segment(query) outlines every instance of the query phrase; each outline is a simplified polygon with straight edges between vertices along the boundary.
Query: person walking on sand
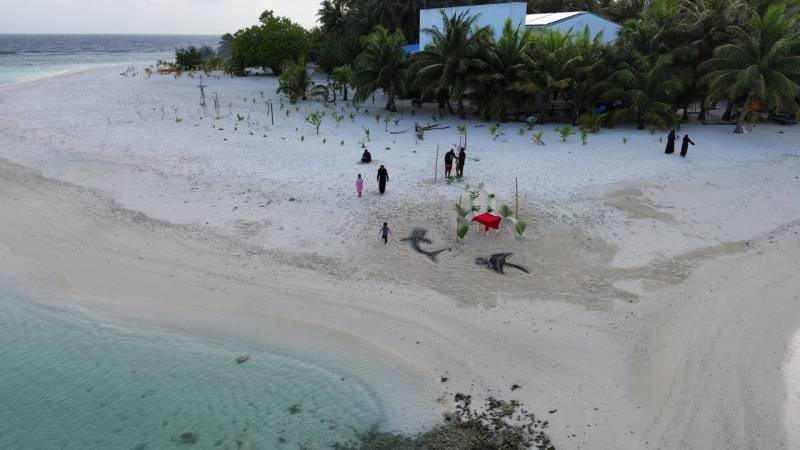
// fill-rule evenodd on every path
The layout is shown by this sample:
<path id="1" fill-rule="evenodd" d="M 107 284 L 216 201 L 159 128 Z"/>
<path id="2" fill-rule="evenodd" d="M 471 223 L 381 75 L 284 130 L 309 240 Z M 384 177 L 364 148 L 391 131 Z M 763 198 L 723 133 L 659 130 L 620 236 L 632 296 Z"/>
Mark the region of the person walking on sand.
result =
<path id="1" fill-rule="evenodd" d="M 452 148 L 445 154 L 444 159 L 445 177 L 447 178 L 451 177 L 452 167 L 453 161 L 457 156 Z"/>
<path id="2" fill-rule="evenodd" d="M 384 244 L 388 244 L 388 237 L 391 232 L 388 226 L 387 222 L 384 222 L 380 232 L 381 234 L 382 239 L 384 240 Z"/>
<path id="3" fill-rule="evenodd" d="M 387 169 L 382 164 L 377 173 L 377 179 L 379 186 L 379 191 L 382 196 L 385 192 L 386 183 L 389 181 L 389 177 Z"/>
<path id="4" fill-rule="evenodd" d="M 696 144 L 690 139 L 688 135 L 684 135 L 683 139 L 682 144 L 680 155 L 684 159 L 688 151 L 688 148 L 689 144 L 694 145 Z"/>
<path id="5" fill-rule="evenodd" d="M 363 180 L 361 176 L 361 174 L 358 174 L 355 184 L 358 198 L 362 197 L 363 187 Z"/>
<path id="6" fill-rule="evenodd" d="M 463 177 L 464 165 L 465 165 L 466 157 L 465 147 L 461 146 L 459 151 L 457 165 L 456 170 L 457 176 L 462 177 Z"/>
<path id="7" fill-rule="evenodd" d="M 668 134 L 667 140 L 668 139 L 667 145 L 665 150 L 665 154 L 673 154 L 675 149 L 676 134 L 674 128 L 671 128 Z"/>

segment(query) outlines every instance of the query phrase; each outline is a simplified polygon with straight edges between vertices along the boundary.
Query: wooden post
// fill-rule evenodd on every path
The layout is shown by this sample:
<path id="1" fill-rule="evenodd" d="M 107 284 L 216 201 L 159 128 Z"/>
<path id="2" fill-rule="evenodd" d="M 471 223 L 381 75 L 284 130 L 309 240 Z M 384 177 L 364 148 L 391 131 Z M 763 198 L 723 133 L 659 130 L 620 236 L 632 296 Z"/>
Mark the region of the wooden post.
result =
<path id="1" fill-rule="evenodd" d="M 515 216 L 518 220 L 519 218 L 519 210 L 518 191 L 518 180 L 516 176 L 515 178 Z"/>
<path id="2" fill-rule="evenodd" d="M 274 127 L 274 115 L 273 104 L 270 100 L 270 111 L 271 123 Z"/>
<path id="3" fill-rule="evenodd" d="M 438 166 L 439 150 L 439 146 L 437 143 L 436 156 L 435 165 L 434 184 L 436 184 L 438 179 Z"/>

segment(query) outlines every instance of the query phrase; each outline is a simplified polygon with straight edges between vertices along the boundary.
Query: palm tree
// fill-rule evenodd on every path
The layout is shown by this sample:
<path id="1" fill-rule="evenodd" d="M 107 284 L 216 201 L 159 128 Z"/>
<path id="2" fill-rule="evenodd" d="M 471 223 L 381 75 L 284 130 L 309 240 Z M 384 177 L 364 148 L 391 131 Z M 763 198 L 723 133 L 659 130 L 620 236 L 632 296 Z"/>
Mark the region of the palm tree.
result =
<path id="1" fill-rule="evenodd" d="M 607 89 L 601 98 L 612 101 L 620 101 L 624 107 L 608 114 L 612 123 L 626 117 L 632 118 L 639 129 L 644 129 L 646 123 L 663 129 L 677 121 L 677 117 L 671 106 L 672 100 L 682 88 L 682 82 L 672 76 L 671 70 L 672 64 L 672 57 L 668 55 L 656 56 L 639 56 L 632 62 L 626 62 L 616 71 L 612 74 L 608 81 L 603 87 Z"/>
<path id="2" fill-rule="evenodd" d="M 392 112 L 396 111 L 395 96 L 407 88 L 409 59 L 407 54 L 402 47 L 406 42 L 400 29 L 390 34 L 386 28 L 378 25 L 375 30 L 364 38 L 364 50 L 357 58 L 355 62 L 355 71 L 352 76 L 352 83 L 355 88 L 354 101 L 361 103 L 368 99 L 376 90 L 381 89 L 386 93 L 387 97 L 386 109 Z"/>
<path id="3" fill-rule="evenodd" d="M 730 40 L 729 27 L 743 22 L 746 5 L 743 0 L 695 0 L 681 2 L 678 16 L 683 18 L 679 26 L 679 31 L 689 40 L 685 45 L 689 49 L 688 56 L 682 65 L 689 74 L 688 79 L 687 89 L 683 97 L 684 115 L 683 121 L 688 120 L 688 102 L 700 101 L 700 109 L 698 120 L 704 121 L 706 117 L 708 91 L 706 86 L 697 82 L 702 76 L 698 68 L 701 63 L 712 58 L 714 48 Z"/>
<path id="4" fill-rule="evenodd" d="M 575 60 L 573 64 L 573 82 L 569 92 L 573 103 L 575 122 L 579 120 L 582 111 L 589 109 L 593 98 L 599 85 L 608 75 L 605 56 L 605 47 L 603 43 L 602 32 L 592 37 L 588 25 L 583 32 L 576 34 L 573 38 L 573 43 L 575 55 Z"/>
<path id="5" fill-rule="evenodd" d="M 535 74 L 542 92 L 541 98 L 545 103 L 545 107 L 542 107 L 543 116 L 549 112 L 553 116 L 556 101 L 561 93 L 570 91 L 575 83 L 575 65 L 579 61 L 571 34 L 561 32 L 557 30 L 549 30 L 544 32 L 534 35 L 533 52 L 532 58 L 535 64 L 531 71 Z"/>
<path id="6" fill-rule="evenodd" d="M 773 5 L 768 7 L 764 14 L 753 13 L 746 29 L 738 26 L 729 26 L 729 31 L 733 37 L 733 42 L 719 46 L 714 51 L 714 57 L 702 64 L 701 69 L 709 71 L 700 81 L 708 83 L 712 98 L 725 98 L 732 102 L 736 97 L 747 96 L 738 119 L 734 133 L 742 133 L 745 117 L 751 111 L 754 100 L 762 100 L 770 109 L 797 113 L 800 109 L 796 100 L 800 92 L 800 56 L 796 53 L 800 47 L 800 41 L 795 29 L 797 19 L 787 14 L 784 5 Z"/>
<path id="7" fill-rule="evenodd" d="M 526 76 L 525 68 L 532 64 L 527 52 L 531 34 L 529 30 L 518 27 L 514 28 L 510 19 L 505 22 L 503 32 L 499 40 L 488 47 L 483 56 L 486 62 L 484 70 L 472 79 L 472 91 L 468 96 L 476 107 L 481 118 L 488 121 L 496 114 L 502 122 L 506 120 L 509 109 L 516 108 L 522 103 L 517 91 L 520 84 L 525 82 Z"/>
<path id="8" fill-rule="evenodd" d="M 352 67 L 349 65 L 343 65 L 333 69 L 332 73 L 336 86 L 341 90 L 344 102 L 348 101 L 348 88 L 351 81 L 352 75 Z"/>
<path id="9" fill-rule="evenodd" d="M 327 87 L 323 85 L 314 85 L 310 74 L 307 67 L 305 58 L 301 58 L 296 61 L 289 61 L 283 64 L 279 79 L 279 85 L 277 92 L 288 96 L 291 104 L 295 104 L 299 99 L 307 100 L 309 96 L 321 97 L 327 99 L 328 96 Z"/>
<path id="10" fill-rule="evenodd" d="M 217 54 L 225 59 L 229 59 L 231 56 L 231 45 L 234 39 L 233 34 L 227 33 L 220 37 L 220 39 L 218 43 Z"/>
<path id="11" fill-rule="evenodd" d="M 414 88 L 423 91 L 433 91 L 437 93 L 447 90 L 450 99 L 458 101 L 458 113 L 461 118 L 465 118 L 464 98 L 470 77 L 484 68 L 486 63 L 480 57 L 482 46 L 489 41 L 491 34 L 488 28 L 476 28 L 477 15 L 469 16 L 469 11 L 454 14 L 449 17 L 442 10 L 443 29 L 436 28 L 422 30 L 432 36 L 432 44 L 416 55 L 417 59 L 411 70 L 415 75 Z"/>
<path id="12" fill-rule="evenodd" d="M 324 31 L 329 32 L 340 32 L 345 31 L 347 11 L 352 4 L 352 0 L 323 0 L 317 13 L 318 21 L 321 25 Z"/>

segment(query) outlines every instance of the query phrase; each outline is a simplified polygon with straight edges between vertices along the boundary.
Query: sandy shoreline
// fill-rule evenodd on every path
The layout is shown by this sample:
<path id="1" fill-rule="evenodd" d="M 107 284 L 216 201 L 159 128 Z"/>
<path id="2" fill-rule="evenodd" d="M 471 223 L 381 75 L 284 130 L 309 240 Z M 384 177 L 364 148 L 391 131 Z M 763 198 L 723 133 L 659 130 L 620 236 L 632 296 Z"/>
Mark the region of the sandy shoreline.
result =
<path id="1" fill-rule="evenodd" d="M 552 132 L 547 147 L 536 148 L 509 123 L 507 135 L 494 142 L 480 123 L 470 121 L 469 183 L 485 182 L 505 204 L 513 199 L 513 176 L 519 177 L 523 215 L 530 223 L 527 237 L 469 235 L 465 244 L 454 243 L 452 205 L 465 190 L 456 185 L 432 185 L 432 155 L 459 138 L 454 130 L 433 132 L 417 145 L 409 134 L 392 135 L 362 110 L 354 122 L 326 123 L 317 137 L 302 117 L 321 105 L 308 102 L 269 126 L 263 105 L 274 96 L 274 79 L 208 79 L 225 100 L 219 121 L 197 107 L 197 79 L 122 79 L 116 70 L 100 69 L 29 85 L 0 88 L 0 209 L 4 213 L 0 232 L 4 274 L 39 266 L 82 306 L 180 331 L 259 344 L 275 341 L 286 332 L 356 350 L 425 386 L 414 402 L 420 404 L 460 392 L 518 398 L 551 421 L 551 435 L 559 448 L 795 448 L 788 429 L 795 410 L 789 402 L 785 370 L 800 317 L 798 173 L 797 127 L 757 126 L 748 136 L 731 136 L 727 128 L 692 125 L 686 128 L 699 145 L 686 160 L 660 156 L 659 136 L 628 129 L 604 130 L 583 147 L 579 142 L 559 143 Z M 394 178 L 384 199 L 370 192 L 357 204 L 350 181 L 356 171 L 372 172 L 355 164 L 362 127 L 372 128 L 370 147 Z M 453 246 L 436 265 L 424 261 L 398 240 L 414 226 L 428 227 L 436 246 Z M 474 257 L 505 247 L 533 274 L 500 277 L 473 264 Z M 396 238 L 386 249 L 378 242 L 375 221 L 392 223 Z M 402 130 L 428 116 L 420 112 L 388 128 Z M 309 339 L 310 356 L 324 356 L 325 348 Z M 415 412 L 398 410 L 397 422 L 408 423 Z M 399 399 L 389 379 L 381 389 Z M 419 417 L 431 418 L 439 412 L 432 407 Z"/>

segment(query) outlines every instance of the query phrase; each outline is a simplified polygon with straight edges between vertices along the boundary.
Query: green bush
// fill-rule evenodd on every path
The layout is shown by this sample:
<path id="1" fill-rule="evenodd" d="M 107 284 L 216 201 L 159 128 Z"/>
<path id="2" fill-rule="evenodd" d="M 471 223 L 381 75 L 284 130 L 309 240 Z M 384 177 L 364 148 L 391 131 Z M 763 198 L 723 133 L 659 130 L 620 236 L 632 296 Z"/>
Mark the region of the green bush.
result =
<path id="1" fill-rule="evenodd" d="M 601 115 L 593 112 L 591 113 L 585 113 L 581 115 L 578 120 L 578 124 L 580 129 L 584 129 L 591 133 L 595 133 L 599 132 L 603 124 L 604 119 Z"/>
<path id="2" fill-rule="evenodd" d="M 470 211 L 462 207 L 458 204 L 455 204 L 455 209 L 458 215 L 463 218 L 467 216 L 469 212 Z"/>
<path id="3" fill-rule="evenodd" d="M 525 231 L 527 227 L 527 223 L 526 222 L 522 220 L 518 220 L 515 226 L 517 232 L 521 237 Z"/>
<path id="4" fill-rule="evenodd" d="M 261 24 L 240 30 L 236 32 L 230 45 L 230 66 L 234 73 L 243 75 L 249 67 L 258 67 L 270 70 L 274 73 L 279 74 L 285 61 L 289 60 L 294 61 L 303 58 L 308 54 L 310 46 L 308 32 L 299 24 L 292 22 L 289 18 L 276 16 L 269 10 L 263 13 L 260 18 Z"/>
<path id="5" fill-rule="evenodd" d="M 469 230 L 469 225 L 467 224 L 462 224 L 458 226 L 457 230 L 457 234 L 459 239 L 464 239 Z"/>
<path id="6" fill-rule="evenodd" d="M 218 58 L 214 50 L 207 46 L 197 47 L 193 46 L 177 48 L 175 52 L 175 64 L 178 69 L 186 71 L 202 69 L 208 60 L 214 59 Z"/>

